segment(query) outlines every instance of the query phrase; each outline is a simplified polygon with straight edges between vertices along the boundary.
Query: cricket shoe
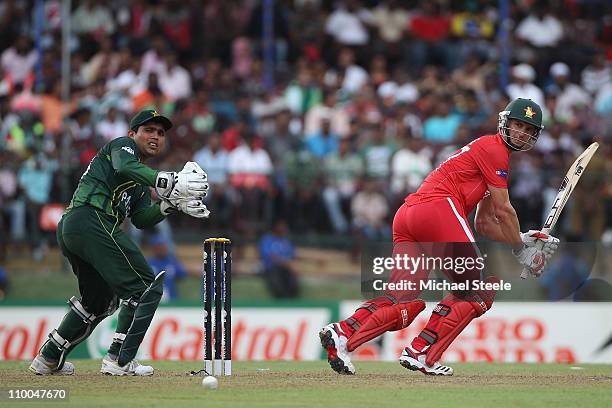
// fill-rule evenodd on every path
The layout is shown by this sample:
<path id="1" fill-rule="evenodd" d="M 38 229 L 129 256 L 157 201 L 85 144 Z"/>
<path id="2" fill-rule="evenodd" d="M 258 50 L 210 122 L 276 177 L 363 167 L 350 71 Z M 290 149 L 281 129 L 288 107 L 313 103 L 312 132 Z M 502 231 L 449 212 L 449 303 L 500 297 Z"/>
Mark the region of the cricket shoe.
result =
<path id="1" fill-rule="evenodd" d="M 347 338 L 343 333 L 340 327 L 337 323 L 331 323 L 320 330 L 319 336 L 322 347 L 326 350 L 329 364 L 333 370 L 340 374 L 352 375 L 356 373 L 347 350 Z"/>
<path id="2" fill-rule="evenodd" d="M 117 360 L 111 358 L 108 354 L 103 357 L 100 372 L 107 375 L 122 376 L 148 376 L 153 375 L 154 371 L 153 367 L 140 364 L 135 358 L 123 366 L 119 366 Z"/>
<path id="3" fill-rule="evenodd" d="M 57 369 L 58 362 L 49 361 L 45 357 L 40 354 L 38 354 L 34 359 L 29 367 L 29 370 L 38 375 L 73 375 L 75 371 L 75 368 L 73 364 L 69 362 L 65 362 L 61 369 Z"/>
<path id="4" fill-rule="evenodd" d="M 453 369 L 450 367 L 442 365 L 437 362 L 432 365 L 427 365 L 426 360 L 426 353 L 419 353 L 407 346 L 400 357 L 399 361 L 402 366 L 410 370 L 419 371 L 427 375 L 434 375 L 453 376 Z"/>

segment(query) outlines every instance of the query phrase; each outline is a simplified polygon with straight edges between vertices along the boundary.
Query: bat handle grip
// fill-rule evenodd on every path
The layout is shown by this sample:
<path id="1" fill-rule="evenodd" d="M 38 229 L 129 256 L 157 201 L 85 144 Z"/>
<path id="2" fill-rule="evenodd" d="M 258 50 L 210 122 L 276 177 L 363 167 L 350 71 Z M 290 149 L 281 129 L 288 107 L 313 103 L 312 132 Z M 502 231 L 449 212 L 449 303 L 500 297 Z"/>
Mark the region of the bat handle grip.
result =
<path id="1" fill-rule="evenodd" d="M 530 273 L 528 268 L 524 267 L 521 273 L 520 278 L 522 279 L 526 279 L 529 275 Z M 544 241 L 538 239 L 536 242 L 536 247 L 541 250 L 544 246 Z"/>

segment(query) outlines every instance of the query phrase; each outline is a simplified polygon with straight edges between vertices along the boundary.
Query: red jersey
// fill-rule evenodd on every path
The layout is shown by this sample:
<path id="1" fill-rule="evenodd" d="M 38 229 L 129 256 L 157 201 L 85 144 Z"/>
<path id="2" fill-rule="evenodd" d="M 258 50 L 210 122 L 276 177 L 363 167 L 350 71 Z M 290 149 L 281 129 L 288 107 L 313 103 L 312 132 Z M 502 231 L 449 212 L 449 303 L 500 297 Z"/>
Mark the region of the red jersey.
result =
<path id="1" fill-rule="evenodd" d="M 453 154 L 430 173 L 416 192 L 406 197 L 405 201 L 408 206 L 449 197 L 455 198 L 460 204 L 466 216 L 470 213 L 484 196 L 490 186 L 507 189 L 509 173 L 509 150 L 499 134 L 483 136 L 471 142 Z"/>

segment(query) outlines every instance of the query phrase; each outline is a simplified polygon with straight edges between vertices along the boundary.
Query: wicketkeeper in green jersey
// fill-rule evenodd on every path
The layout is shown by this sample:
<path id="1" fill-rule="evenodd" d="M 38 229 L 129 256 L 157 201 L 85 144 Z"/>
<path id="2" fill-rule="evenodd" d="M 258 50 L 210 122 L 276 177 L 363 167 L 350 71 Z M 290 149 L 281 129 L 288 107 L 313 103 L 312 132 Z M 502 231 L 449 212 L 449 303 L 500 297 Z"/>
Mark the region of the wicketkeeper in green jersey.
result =
<path id="1" fill-rule="evenodd" d="M 134 358 L 156 311 L 163 292 L 164 270 L 156 276 L 139 249 L 120 228 L 126 216 L 139 229 L 150 227 L 161 221 L 170 213 L 180 211 L 196 218 L 207 218 L 210 213 L 202 201 L 208 191 L 207 175 L 196 163 L 188 162 L 180 173 L 153 170 L 141 162 L 158 155 L 164 150 L 166 133 L 172 126 L 171 121 L 154 110 L 143 110 L 131 120 L 128 136 L 115 139 L 103 147 L 93 159 L 81 178 L 73 197 L 58 226 L 57 237 L 60 248 L 69 261 L 78 281 L 81 298 L 73 297 L 68 301 L 70 308 L 57 329 L 53 330 L 29 368 L 36 374 L 70 375 L 74 373 L 74 364 L 64 361 L 71 350 L 86 339 L 97 325 L 105 318 L 113 314 L 121 302 L 116 332 L 107 354 L 102 361 L 101 373 L 115 375 L 152 375 L 154 368 L 139 364 Z M 154 188 L 161 201 L 151 206 L 150 186 Z"/>

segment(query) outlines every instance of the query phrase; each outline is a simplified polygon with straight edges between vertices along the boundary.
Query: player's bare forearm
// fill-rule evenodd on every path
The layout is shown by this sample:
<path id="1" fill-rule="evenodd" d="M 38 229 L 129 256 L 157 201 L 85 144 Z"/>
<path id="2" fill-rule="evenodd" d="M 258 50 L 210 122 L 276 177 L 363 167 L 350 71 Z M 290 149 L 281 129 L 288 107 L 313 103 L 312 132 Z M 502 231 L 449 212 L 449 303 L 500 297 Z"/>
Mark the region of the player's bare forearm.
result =
<path id="1" fill-rule="evenodd" d="M 515 210 L 509 200 L 507 189 L 490 187 L 491 194 L 488 215 L 485 219 L 489 220 L 486 224 L 485 228 L 488 232 L 487 236 L 494 240 L 510 244 L 515 249 L 521 249 L 523 245 L 520 235 L 520 224 Z"/>

